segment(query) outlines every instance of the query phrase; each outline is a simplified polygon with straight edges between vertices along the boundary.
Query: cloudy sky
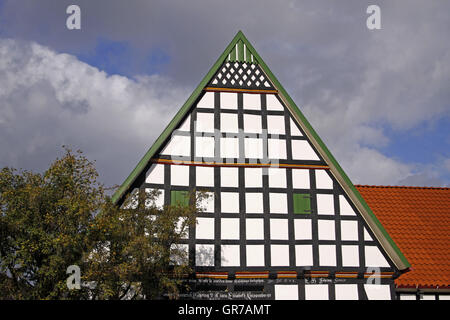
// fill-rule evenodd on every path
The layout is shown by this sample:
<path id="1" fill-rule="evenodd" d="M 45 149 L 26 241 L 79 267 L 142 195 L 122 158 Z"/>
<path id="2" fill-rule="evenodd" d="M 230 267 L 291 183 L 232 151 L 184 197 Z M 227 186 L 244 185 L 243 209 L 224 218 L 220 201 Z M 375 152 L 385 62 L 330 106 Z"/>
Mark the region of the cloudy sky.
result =
<path id="1" fill-rule="evenodd" d="M 95 160 L 103 182 L 109 186 L 121 184 L 188 97 L 238 30 L 242 30 L 323 139 L 354 183 L 390 185 L 450 186 L 450 2 L 446 0 L 350 1 L 220 1 L 60 0 L 0 0 L 0 165 L 42 171 L 61 153 L 62 145 L 83 150 L 91 160 Z M 378 4 L 381 9 L 381 30 L 368 30 L 366 26 L 368 4 Z M 68 30 L 66 9 L 72 3 L 81 7 L 81 30 Z"/>

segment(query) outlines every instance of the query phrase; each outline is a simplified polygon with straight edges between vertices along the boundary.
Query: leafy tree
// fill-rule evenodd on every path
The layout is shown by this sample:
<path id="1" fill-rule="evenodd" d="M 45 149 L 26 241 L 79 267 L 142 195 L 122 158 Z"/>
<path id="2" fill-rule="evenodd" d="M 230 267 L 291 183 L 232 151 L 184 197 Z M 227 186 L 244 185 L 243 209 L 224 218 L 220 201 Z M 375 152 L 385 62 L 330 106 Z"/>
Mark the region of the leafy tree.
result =
<path id="1" fill-rule="evenodd" d="M 205 193 L 190 194 L 190 205 L 180 203 L 159 208 L 155 204 L 157 192 L 146 193 L 142 191 L 130 196 L 122 207 L 118 208 L 109 202 L 106 202 L 104 208 L 97 217 L 92 230 L 93 240 L 95 247 L 86 260 L 87 268 L 86 281 L 94 282 L 98 285 L 89 292 L 90 296 L 101 299 L 152 299 L 161 297 L 162 292 L 166 294 L 171 298 L 177 298 L 179 289 L 183 285 L 182 278 L 191 272 L 188 262 L 187 252 L 178 245 L 181 239 L 187 235 L 188 228 L 194 225 L 196 213 L 202 209 L 196 206 L 206 197 Z"/>
<path id="2" fill-rule="evenodd" d="M 88 161 L 80 152 L 74 153 L 66 148 L 64 157 L 53 162 L 49 169 L 42 174 L 25 171 L 21 172 L 5 167 L 0 173 L 0 251 L 1 297 L 8 299 L 50 299 L 79 296 L 77 292 L 68 292 L 66 284 L 66 269 L 68 265 L 79 263 L 88 247 L 89 226 L 94 222 L 94 214 L 103 202 L 104 196 L 103 188 L 97 181 L 97 173 L 92 162 Z"/>
<path id="3" fill-rule="evenodd" d="M 156 192 L 148 194 L 142 191 L 134 194 L 128 198 L 124 206 L 118 209 L 105 194 L 105 187 L 98 182 L 98 174 L 94 166 L 80 151 L 74 153 L 66 147 L 64 157 L 55 160 L 43 174 L 4 168 L 0 172 L 0 299 L 121 299 L 156 298 L 165 293 L 176 299 L 182 275 L 190 273 L 185 252 L 176 246 L 189 226 L 194 225 L 199 201 L 206 196 L 202 193 L 191 194 L 189 204 L 179 204 L 157 208 L 154 204 Z M 66 268 L 71 265 L 79 265 L 83 283 L 80 290 L 68 290 Z"/>

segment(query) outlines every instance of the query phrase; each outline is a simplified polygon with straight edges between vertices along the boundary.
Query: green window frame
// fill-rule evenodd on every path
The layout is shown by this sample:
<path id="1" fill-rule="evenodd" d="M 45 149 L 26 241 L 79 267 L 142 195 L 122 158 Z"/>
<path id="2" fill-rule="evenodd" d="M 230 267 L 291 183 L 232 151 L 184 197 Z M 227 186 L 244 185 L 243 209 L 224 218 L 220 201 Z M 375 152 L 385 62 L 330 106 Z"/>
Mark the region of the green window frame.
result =
<path id="1" fill-rule="evenodd" d="M 311 214 L 311 195 L 307 193 L 302 193 L 298 194 L 294 194 L 293 196 L 293 200 L 294 214 Z"/>
<path id="2" fill-rule="evenodd" d="M 188 191 L 171 191 L 171 205 L 177 205 L 188 206 L 189 204 L 189 195 Z"/>

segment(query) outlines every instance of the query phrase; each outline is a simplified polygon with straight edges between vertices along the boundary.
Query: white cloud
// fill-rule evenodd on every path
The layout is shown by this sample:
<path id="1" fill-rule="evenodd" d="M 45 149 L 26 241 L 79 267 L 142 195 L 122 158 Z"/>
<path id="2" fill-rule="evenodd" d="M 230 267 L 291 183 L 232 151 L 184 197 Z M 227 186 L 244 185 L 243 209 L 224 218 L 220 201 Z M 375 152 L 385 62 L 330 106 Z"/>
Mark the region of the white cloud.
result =
<path id="1" fill-rule="evenodd" d="M 120 183 L 133 168 L 136 163 L 178 110 L 188 95 L 186 88 L 180 89 L 168 79 L 158 75 L 146 76 L 139 76 L 134 79 L 108 74 L 80 61 L 72 55 L 56 53 L 48 48 L 35 43 L 21 42 L 9 39 L 0 39 L 0 144 L 5 152 L 0 153 L 0 167 L 5 165 L 43 170 L 54 157 L 62 145 L 66 144 L 84 150 L 91 159 L 96 159 L 104 181 L 109 184 Z"/>
<path id="2" fill-rule="evenodd" d="M 420 172 L 422 173 L 413 174 L 403 179 L 398 182 L 398 185 L 414 186 L 429 187 L 445 187 L 445 185 L 435 172 L 431 174 L 428 172 Z"/>
<path id="3" fill-rule="evenodd" d="M 398 160 L 389 158 L 376 149 L 385 146 L 389 143 L 389 138 L 384 135 L 382 129 L 370 126 L 363 121 L 359 121 L 351 112 L 343 113 L 340 111 L 346 108 L 338 108 L 333 111 L 326 113 L 319 109 L 309 105 L 302 108 L 306 110 L 305 112 L 312 125 L 350 178 L 354 184 L 367 184 L 390 185 L 396 184 L 398 181 L 411 174 L 414 166 L 409 164 L 405 164 Z"/>
<path id="4" fill-rule="evenodd" d="M 385 156 L 376 150 L 363 147 L 357 147 L 346 155 L 342 155 L 341 160 L 343 168 L 351 178 L 353 183 L 358 184 L 391 185 L 409 175 L 414 166 L 405 164 Z"/>

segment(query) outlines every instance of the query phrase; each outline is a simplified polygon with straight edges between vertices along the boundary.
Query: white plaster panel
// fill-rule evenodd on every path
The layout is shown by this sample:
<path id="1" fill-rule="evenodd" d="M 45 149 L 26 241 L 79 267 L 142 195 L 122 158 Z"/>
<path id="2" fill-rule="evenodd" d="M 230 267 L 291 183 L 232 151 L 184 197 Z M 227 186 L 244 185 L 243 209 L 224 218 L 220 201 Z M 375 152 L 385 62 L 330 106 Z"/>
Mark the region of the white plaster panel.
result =
<path id="1" fill-rule="evenodd" d="M 287 185 L 286 180 L 286 169 L 284 168 L 270 168 L 268 169 L 269 179 L 269 187 L 272 188 L 286 188 Z"/>
<path id="2" fill-rule="evenodd" d="M 235 192 L 221 192 L 221 212 L 226 213 L 239 213 L 239 193 Z"/>
<path id="3" fill-rule="evenodd" d="M 268 158 L 271 159 L 285 159 L 287 158 L 286 153 L 286 141 L 283 139 L 274 139 L 272 138 L 267 140 L 268 142 Z"/>
<path id="4" fill-rule="evenodd" d="M 269 199 L 270 213 L 274 213 L 287 214 L 288 209 L 287 208 L 287 195 L 283 193 L 269 193 Z"/>
<path id="5" fill-rule="evenodd" d="M 391 300 L 391 297 L 390 286 L 386 284 L 378 284 L 380 285 L 372 284 L 364 284 L 364 287 L 368 300 Z"/>
<path id="6" fill-rule="evenodd" d="M 190 130 L 190 120 L 191 116 L 189 115 L 183 122 L 179 127 L 178 130 L 181 131 L 189 132 Z"/>
<path id="7" fill-rule="evenodd" d="M 224 187 L 238 187 L 238 168 L 234 167 L 226 168 L 228 167 L 221 167 L 220 169 L 221 177 L 220 175 L 221 181 L 221 186 Z"/>
<path id="8" fill-rule="evenodd" d="M 275 96 L 276 95 L 270 94 L 266 94 L 266 100 L 267 110 L 272 111 L 284 111 L 284 107 L 283 106 Z"/>
<path id="9" fill-rule="evenodd" d="M 262 119 L 260 115 L 246 114 L 243 115 L 244 123 L 244 132 L 247 133 L 262 133 Z"/>
<path id="10" fill-rule="evenodd" d="M 310 189 L 310 185 L 309 170 L 307 169 L 292 169 L 292 176 L 293 188 L 300 189 Z"/>
<path id="11" fill-rule="evenodd" d="M 257 110 L 261 110 L 261 99 L 260 94 L 254 94 L 244 93 L 243 96 L 243 107 L 244 109 Z"/>
<path id="12" fill-rule="evenodd" d="M 171 173 L 171 185 L 184 186 L 189 186 L 189 166 L 183 165 L 170 165 Z"/>
<path id="13" fill-rule="evenodd" d="M 312 245 L 295 245 L 296 265 L 297 266 L 313 266 L 313 252 Z"/>
<path id="14" fill-rule="evenodd" d="M 317 189 L 333 189 L 333 182 L 332 180 L 326 171 L 327 170 L 315 170 L 316 186 Z"/>
<path id="15" fill-rule="evenodd" d="M 295 239 L 298 240 L 308 240 L 312 239 L 312 231 L 311 220 L 309 219 L 294 219 L 294 227 Z"/>
<path id="16" fill-rule="evenodd" d="M 262 187 L 262 168 L 245 168 L 244 173 L 245 171 L 245 186 L 246 188 L 257 187 Z"/>
<path id="17" fill-rule="evenodd" d="M 358 222 L 356 221 L 350 221 L 342 220 L 341 223 L 341 240 L 350 241 L 357 241 L 358 239 Z"/>
<path id="18" fill-rule="evenodd" d="M 273 240 L 288 240 L 288 220 L 286 219 L 270 219 L 270 238 Z"/>
<path id="19" fill-rule="evenodd" d="M 210 240 L 214 239 L 214 218 L 203 218 L 199 217 L 197 218 L 196 231 L 196 239 L 208 239 Z"/>
<path id="20" fill-rule="evenodd" d="M 249 240 L 263 240 L 264 238 L 264 220 L 262 219 L 246 219 L 246 239 Z"/>
<path id="21" fill-rule="evenodd" d="M 215 104 L 214 101 L 214 92 L 206 92 L 197 105 L 198 108 L 206 108 L 213 109 Z"/>
<path id="22" fill-rule="evenodd" d="M 214 157 L 214 150 L 215 148 L 214 137 L 195 137 L 195 156 L 205 158 L 210 157 Z"/>
<path id="23" fill-rule="evenodd" d="M 319 240 L 335 240 L 335 221 L 333 220 L 318 220 L 318 236 Z"/>
<path id="24" fill-rule="evenodd" d="M 339 196 L 340 215 L 345 215 L 354 216 L 356 215 L 354 211 L 348 202 L 346 198 L 342 195 Z"/>
<path id="25" fill-rule="evenodd" d="M 366 228 L 364 228 L 364 240 L 367 241 L 373 241 L 373 239 L 370 235 Z"/>
<path id="26" fill-rule="evenodd" d="M 275 300 L 298 300 L 298 286 L 296 285 L 277 284 L 274 286 L 275 292 Z"/>
<path id="27" fill-rule="evenodd" d="M 338 300 L 358 300 L 358 286 L 355 284 L 335 284 L 335 299 Z"/>
<path id="28" fill-rule="evenodd" d="M 298 128 L 293 119 L 291 117 L 290 121 L 291 135 L 292 136 L 303 136 L 301 132 Z"/>
<path id="29" fill-rule="evenodd" d="M 273 134 L 284 135 L 285 133 L 285 118 L 284 116 L 276 115 L 268 115 L 267 118 L 267 124 L 268 132 L 269 134 Z"/>
<path id="30" fill-rule="evenodd" d="M 366 267 L 390 267 L 389 264 L 379 249 L 375 246 L 365 246 L 365 261 Z"/>
<path id="31" fill-rule="evenodd" d="M 222 218 L 221 221 L 221 239 L 230 240 L 239 240 L 240 238 L 240 232 L 239 234 L 240 227 L 240 223 L 239 218 Z"/>
<path id="32" fill-rule="evenodd" d="M 214 168 L 212 167 L 197 166 L 195 167 L 196 173 L 196 186 L 201 187 L 214 187 Z"/>
<path id="33" fill-rule="evenodd" d="M 238 138 L 228 137 L 224 137 L 220 138 L 220 154 L 221 158 L 229 159 L 234 158 L 239 158 L 239 140 Z"/>
<path id="34" fill-rule="evenodd" d="M 240 266 L 240 246 L 238 245 L 221 245 L 221 266 Z"/>
<path id="35" fill-rule="evenodd" d="M 319 245 L 319 265 L 322 266 L 336 266 L 336 246 L 334 245 Z"/>
<path id="36" fill-rule="evenodd" d="M 176 156 L 190 156 L 190 140 L 190 136 L 189 136 L 172 135 L 170 140 L 161 152 L 161 154 L 165 155 Z"/>
<path id="37" fill-rule="evenodd" d="M 320 160 L 318 156 L 311 146 L 308 141 L 304 140 L 291 140 L 292 144 L 292 158 L 296 160 Z"/>
<path id="38" fill-rule="evenodd" d="M 330 215 L 334 215 L 334 199 L 332 194 L 317 194 L 317 206 L 318 214 Z"/>
<path id="39" fill-rule="evenodd" d="M 248 192 L 245 195 L 246 214 L 259 213 L 263 213 L 263 197 L 262 193 L 258 193 Z"/>
<path id="40" fill-rule="evenodd" d="M 246 262 L 248 267 L 259 266 L 264 266 L 265 264 L 264 245 L 247 245 L 246 248 Z"/>
<path id="41" fill-rule="evenodd" d="M 252 159 L 262 159 L 263 157 L 263 140 L 259 138 L 244 138 L 244 142 L 245 158 Z"/>
<path id="42" fill-rule="evenodd" d="M 289 245 L 271 245 L 271 266 L 289 266 Z"/>
<path id="43" fill-rule="evenodd" d="M 160 184 L 164 184 L 164 165 L 162 164 L 153 164 L 150 168 L 147 173 L 147 176 L 145 182 L 147 183 Z"/>
<path id="44" fill-rule="evenodd" d="M 233 133 L 237 133 L 239 132 L 238 125 L 238 119 L 237 114 L 221 113 L 220 118 L 221 118 L 220 123 L 221 132 L 225 132 L 226 133 L 228 132 Z"/>
<path id="45" fill-rule="evenodd" d="M 214 114 L 212 113 L 205 113 L 199 112 L 197 113 L 196 126 L 196 131 L 199 132 L 206 132 L 213 133 L 214 131 Z"/>
<path id="46" fill-rule="evenodd" d="M 357 245 L 342 245 L 342 265 L 345 267 L 358 267 L 359 265 L 359 250 Z"/>
<path id="47" fill-rule="evenodd" d="M 328 289 L 328 285 L 326 284 L 306 284 L 305 287 L 305 300 L 328 300 L 329 298 Z"/>
<path id="48" fill-rule="evenodd" d="M 221 99 L 220 103 L 222 103 L 220 105 L 222 109 L 237 109 L 238 104 L 237 102 L 238 96 L 237 98 L 237 93 L 233 93 L 221 92 L 220 95 L 220 99 Z"/>

